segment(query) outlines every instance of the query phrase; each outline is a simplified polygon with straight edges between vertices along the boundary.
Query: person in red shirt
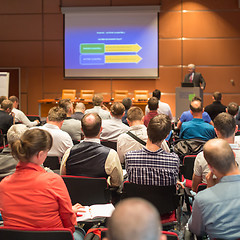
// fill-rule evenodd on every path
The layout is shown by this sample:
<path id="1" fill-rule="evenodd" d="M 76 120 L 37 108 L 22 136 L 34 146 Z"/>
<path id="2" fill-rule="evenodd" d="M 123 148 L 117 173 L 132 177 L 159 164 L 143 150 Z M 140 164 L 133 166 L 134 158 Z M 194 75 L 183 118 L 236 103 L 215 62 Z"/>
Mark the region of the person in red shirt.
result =
<path id="1" fill-rule="evenodd" d="M 150 121 L 154 116 L 158 115 L 157 108 L 158 110 L 158 99 L 155 97 L 151 97 L 148 101 L 148 107 L 150 111 L 149 112 L 144 118 L 144 125 L 147 127 Z"/>
<path id="2" fill-rule="evenodd" d="M 81 206 L 79 203 L 73 206 L 72 206 L 69 194 L 64 182 L 60 176 L 54 173 L 47 172 L 40 166 L 45 161 L 48 152 L 52 145 L 52 137 L 47 131 L 40 129 L 30 129 L 23 134 L 20 139 L 15 141 L 11 146 L 13 156 L 19 160 L 15 173 L 3 179 L 0 184 L 0 209 L 3 219 L 5 227 L 30 228 L 67 228 L 74 232 L 74 236 L 77 239 L 84 239 L 75 232 L 76 218 L 76 212 L 80 211 Z"/>

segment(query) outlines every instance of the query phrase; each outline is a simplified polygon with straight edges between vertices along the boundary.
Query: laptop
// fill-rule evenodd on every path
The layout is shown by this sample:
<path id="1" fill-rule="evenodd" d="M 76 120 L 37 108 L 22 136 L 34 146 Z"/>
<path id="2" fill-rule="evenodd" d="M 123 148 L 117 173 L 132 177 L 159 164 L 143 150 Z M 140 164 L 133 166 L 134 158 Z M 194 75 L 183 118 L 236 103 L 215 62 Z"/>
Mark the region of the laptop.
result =
<path id="1" fill-rule="evenodd" d="M 194 83 L 186 82 L 181 82 L 181 87 L 194 87 Z"/>

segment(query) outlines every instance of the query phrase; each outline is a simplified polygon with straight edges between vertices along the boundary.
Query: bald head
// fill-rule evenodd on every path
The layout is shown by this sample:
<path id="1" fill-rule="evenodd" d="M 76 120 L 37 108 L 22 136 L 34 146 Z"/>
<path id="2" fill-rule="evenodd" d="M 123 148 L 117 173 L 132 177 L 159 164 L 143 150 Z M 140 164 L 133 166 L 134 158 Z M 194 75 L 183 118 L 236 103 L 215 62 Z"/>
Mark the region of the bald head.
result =
<path id="1" fill-rule="evenodd" d="M 161 235 L 161 228 L 160 217 L 157 210 L 153 205 L 146 201 L 142 199 L 138 198 L 131 198 L 122 201 L 118 204 L 112 216 L 108 222 L 108 239 L 111 240 L 159 240 Z"/>
<path id="2" fill-rule="evenodd" d="M 193 100 L 190 105 L 190 108 L 192 112 L 192 114 L 197 113 L 202 113 L 202 109 L 203 110 L 201 101 L 197 100 Z"/>
<path id="3" fill-rule="evenodd" d="M 204 157 L 210 166 L 214 168 L 219 172 L 224 175 L 225 175 L 234 169 L 235 169 L 235 157 L 233 152 L 228 142 L 222 139 L 212 139 L 207 142 L 204 146 L 203 151 Z"/>
<path id="4" fill-rule="evenodd" d="M 100 132 L 101 128 L 101 125 L 102 121 L 100 117 L 97 113 L 91 113 L 84 115 L 82 119 L 81 120 L 82 126 L 82 130 L 85 136 L 85 137 L 92 138 L 97 137 Z"/>
<path id="5" fill-rule="evenodd" d="M 75 107 L 75 112 L 80 112 L 84 113 L 85 111 L 85 105 L 84 104 L 80 102 L 81 103 L 77 103 Z"/>

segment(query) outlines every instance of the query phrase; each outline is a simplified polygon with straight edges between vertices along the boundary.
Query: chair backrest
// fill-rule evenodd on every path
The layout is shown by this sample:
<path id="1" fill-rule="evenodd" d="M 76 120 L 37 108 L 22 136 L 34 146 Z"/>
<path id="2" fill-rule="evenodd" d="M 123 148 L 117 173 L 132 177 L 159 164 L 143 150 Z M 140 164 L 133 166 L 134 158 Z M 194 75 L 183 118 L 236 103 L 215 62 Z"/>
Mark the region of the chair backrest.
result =
<path id="1" fill-rule="evenodd" d="M 147 90 L 134 90 L 134 99 L 135 103 L 137 101 L 142 101 L 140 100 L 144 101 L 148 101 L 149 95 L 149 91 Z"/>
<path id="2" fill-rule="evenodd" d="M 207 188 L 207 184 L 205 183 L 200 183 L 197 187 L 197 193 L 206 189 Z"/>
<path id="3" fill-rule="evenodd" d="M 84 99 L 83 100 L 88 102 L 92 102 L 92 99 L 94 94 L 94 90 L 81 90 L 80 93 L 80 99 Z"/>
<path id="4" fill-rule="evenodd" d="M 162 234 L 166 235 L 167 239 L 168 240 L 179 240 L 177 233 L 173 232 L 166 231 L 162 231 Z"/>
<path id="5" fill-rule="evenodd" d="M 63 89 L 62 92 L 62 99 L 67 99 L 68 98 L 72 100 L 70 101 L 74 101 L 76 96 L 76 90 L 74 89 Z"/>
<path id="6" fill-rule="evenodd" d="M 143 185 L 127 182 L 124 182 L 123 190 L 122 199 L 134 197 L 139 197 L 147 200 L 153 204 L 158 210 L 160 214 L 161 215 L 176 210 L 179 205 L 179 197 L 176 193 L 176 187 L 175 185 L 167 186 L 157 186 Z"/>
<path id="7" fill-rule="evenodd" d="M 117 102 L 121 102 L 123 99 L 128 97 L 128 90 L 115 90 L 114 93 L 114 101 Z"/>
<path id="8" fill-rule="evenodd" d="M 196 155 L 186 155 L 183 159 L 183 168 L 181 172 L 182 172 L 184 178 L 190 180 L 192 180 L 193 172 L 194 164 L 196 157 Z"/>
<path id="9" fill-rule="evenodd" d="M 115 150 L 116 152 L 117 150 L 117 142 L 105 141 L 101 141 L 101 143 L 102 145 L 110 148 Z"/>
<path id="10" fill-rule="evenodd" d="M 14 228 L 0 227 L 0 239 L 5 240 L 44 240 L 74 240 L 72 233 L 69 229 L 62 228 L 56 229 L 48 229 L 34 228 L 22 229 Z"/>
<path id="11" fill-rule="evenodd" d="M 105 178 L 94 178 L 77 176 L 63 175 L 62 177 L 67 187 L 70 197 L 72 201 L 72 204 L 79 203 L 83 205 L 102 204 L 109 203 L 110 201 L 110 195 L 108 186 L 107 181 Z"/>
<path id="12" fill-rule="evenodd" d="M 46 160 L 44 161 L 43 166 L 46 167 L 50 168 L 52 170 L 59 170 L 60 168 L 60 164 L 59 157 L 55 156 L 47 156 Z"/>

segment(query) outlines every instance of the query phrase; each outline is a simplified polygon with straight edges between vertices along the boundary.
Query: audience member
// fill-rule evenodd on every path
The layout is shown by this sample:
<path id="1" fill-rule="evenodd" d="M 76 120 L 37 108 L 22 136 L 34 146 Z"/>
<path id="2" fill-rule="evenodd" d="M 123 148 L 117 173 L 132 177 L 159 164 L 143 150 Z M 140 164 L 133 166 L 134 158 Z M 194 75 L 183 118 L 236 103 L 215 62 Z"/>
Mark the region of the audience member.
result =
<path id="1" fill-rule="evenodd" d="M 1 104 L 3 101 L 8 99 L 7 96 L 0 96 L 0 106 L 1 108 Z"/>
<path id="2" fill-rule="evenodd" d="M 100 136 L 101 138 L 101 140 L 113 142 L 117 142 L 117 139 L 119 135 L 128 131 L 129 130 L 129 126 L 125 125 L 127 124 L 122 123 L 122 118 L 124 114 L 125 108 L 123 104 L 118 102 L 116 102 L 111 106 L 110 110 L 111 116 L 112 118 L 108 120 L 104 120 L 102 123 L 102 128 L 103 128 Z"/>
<path id="3" fill-rule="evenodd" d="M 72 140 L 76 142 L 81 140 L 82 136 L 81 126 L 81 122 L 78 120 L 72 118 L 71 116 L 73 113 L 73 104 L 70 99 L 63 99 L 59 101 L 59 107 L 63 108 L 65 111 L 67 115 L 66 119 L 64 119 L 61 129 L 62 130 L 68 133 L 72 139 Z"/>
<path id="4" fill-rule="evenodd" d="M 86 107 L 85 109 L 85 107 L 84 103 L 80 103 L 82 102 L 78 103 L 77 103 L 75 107 L 74 112 L 71 116 L 72 118 L 77 120 L 81 120 L 84 115 Z"/>
<path id="5" fill-rule="evenodd" d="M 226 112 L 226 106 L 221 103 L 222 98 L 222 94 L 219 92 L 214 92 L 212 97 L 213 101 L 213 103 L 205 107 L 205 112 L 207 112 L 213 121 L 215 118 L 219 113 Z"/>
<path id="6" fill-rule="evenodd" d="M 8 129 L 13 125 L 14 121 L 14 119 L 12 115 L 10 115 L 11 112 L 13 107 L 13 103 L 9 100 L 5 100 L 1 103 L 0 114 L 0 129 L 1 129 L 3 134 L 7 134 Z"/>
<path id="7" fill-rule="evenodd" d="M 143 199 L 139 198 L 132 198 L 121 201 L 116 207 L 116 208 L 108 222 L 107 227 L 108 225 L 107 239 L 110 240 L 166 240 L 166 236 L 161 234 L 162 229 L 160 217 L 158 212 L 156 208 L 150 203 Z"/>
<path id="8" fill-rule="evenodd" d="M 179 168 L 179 157 L 174 153 L 169 153 L 165 151 L 161 148 L 163 141 L 169 133 L 171 129 L 171 120 L 167 115 L 163 114 L 159 114 L 150 120 L 147 130 L 148 138 L 146 146 L 140 150 L 126 153 L 125 158 L 127 174 L 128 174 L 129 181 L 137 184 L 150 185 L 166 186 L 167 185 L 176 185 L 177 179 Z"/>
<path id="9" fill-rule="evenodd" d="M 139 150 L 143 148 L 146 144 L 148 138 L 147 133 L 147 129 L 143 122 L 144 115 L 142 110 L 138 107 L 131 107 L 128 112 L 127 115 L 127 120 L 129 124 L 130 128 L 128 132 L 120 135 L 117 140 L 117 150 L 121 163 L 122 163 L 126 162 L 124 158 L 126 153 L 130 151 Z M 169 148 L 165 140 L 163 140 L 161 147 L 161 148 L 167 152 L 170 152 Z M 136 136 L 128 135 L 132 134 Z"/>
<path id="10" fill-rule="evenodd" d="M 192 120 L 193 118 L 193 116 L 190 110 L 186 111 L 184 111 L 181 116 L 177 124 L 177 127 L 180 131 L 183 122 L 187 122 Z M 213 120 L 212 122 L 211 118 L 207 112 L 203 111 L 202 116 L 202 120 L 203 118 L 204 122 L 211 123 L 209 124 L 213 125 Z M 202 99 L 199 97 L 195 96 L 191 101 L 192 102 L 197 100 L 198 101 L 202 102 Z"/>
<path id="11" fill-rule="evenodd" d="M 99 95 L 94 95 L 92 99 L 92 102 L 94 107 L 90 109 L 87 109 L 85 112 L 85 114 L 90 113 L 96 113 L 103 119 L 110 119 L 110 114 L 106 107 L 103 104 L 103 96 L 98 94 Z"/>
<path id="12" fill-rule="evenodd" d="M 235 134 L 237 130 L 237 128 L 235 120 L 230 114 L 226 113 L 219 113 L 214 120 L 214 125 L 216 134 L 218 138 L 223 139 L 227 141 L 234 152 L 235 153 L 236 161 L 240 167 L 240 147 L 236 144 L 234 144 Z M 203 152 L 200 152 L 197 156 L 195 160 L 194 167 L 194 172 L 192 180 L 192 190 L 196 192 L 198 184 L 202 183 L 207 183 L 206 178 L 206 176 L 209 172 L 210 171 L 207 163 L 204 157 Z"/>
<path id="13" fill-rule="evenodd" d="M 188 82 L 193 83 L 194 87 L 199 87 L 203 90 L 205 89 L 206 85 L 206 83 L 202 75 L 200 74 L 202 73 L 195 72 L 195 68 L 196 68 L 194 64 L 189 64 L 188 67 L 188 72 L 190 73 L 185 75 L 184 82 Z"/>
<path id="14" fill-rule="evenodd" d="M 47 123 L 40 127 L 39 128 L 46 130 L 51 134 L 53 139 L 53 143 L 51 148 L 48 153 L 48 156 L 53 156 L 62 157 L 68 148 L 72 147 L 73 145 L 72 139 L 71 139 L 70 135 L 66 132 L 61 130 L 62 125 L 64 120 L 67 116 L 65 110 L 59 107 L 54 107 L 49 110 L 49 111 L 47 119 Z"/>
<path id="15" fill-rule="evenodd" d="M 158 115 L 157 108 L 158 110 L 158 99 L 155 97 L 151 97 L 148 101 L 148 107 L 149 111 L 147 115 L 145 115 L 144 120 L 144 125 L 147 127 L 149 123 L 149 122 L 154 116 Z"/>
<path id="16" fill-rule="evenodd" d="M 129 126 L 127 120 L 127 113 L 130 108 L 132 105 L 132 100 L 129 98 L 124 98 L 122 101 L 123 106 L 124 104 L 125 109 L 125 113 L 123 117 L 122 118 L 122 122 L 127 125 Z"/>
<path id="17" fill-rule="evenodd" d="M 187 122 L 183 122 L 181 128 L 179 137 L 182 139 L 199 139 L 204 141 L 208 141 L 210 139 L 215 138 L 215 134 L 214 127 L 211 125 L 205 122 L 202 118 L 203 109 L 202 104 L 200 100 L 195 100 L 191 102 L 190 107 L 190 111 L 193 116 L 192 120 Z"/>
<path id="18" fill-rule="evenodd" d="M 16 123 L 20 123 L 24 124 L 28 127 L 31 127 L 36 126 L 40 123 L 39 120 L 36 120 L 31 122 L 27 117 L 21 110 L 17 109 L 19 104 L 19 100 L 16 96 L 13 96 L 9 97 L 9 100 L 12 101 L 13 105 L 13 107 L 12 112 L 13 112 L 15 117 L 15 121 Z"/>
<path id="19" fill-rule="evenodd" d="M 161 91 L 157 89 L 155 89 L 152 93 L 152 97 L 156 97 L 158 100 L 158 107 L 157 112 L 160 114 L 164 114 L 168 116 L 172 121 L 172 115 L 170 106 L 168 104 L 161 101 L 160 102 L 161 96 Z M 145 115 L 147 115 L 148 114 L 150 110 L 149 111 L 148 104 L 145 108 Z"/>
<path id="20" fill-rule="evenodd" d="M 236 164 L 234 154 L 227 141 L 220 139 L 212 139 L 206 143 L 203 150 L 205 158 L 211 171 L 209 173 L 207 177 L 208 184 L 208 188 L 198 193 L 194 200 L 192 214 L 189 220 L 188 224 L 189 230 L 198 236 L 206 235 L 207 233 L 210 239 L 240 239 L 240 233 L 239 231 L 240 227 L 239 215 L 240 203 L 240 172 Z M 214 181 L 213 175 L 216 175 L 217 181 Z M 215 186 L 215 182 L 219 182 Z"/>
<path id="21" fill-rule="evenodd" d="M 37 128 L 28 130 L 22 135 L 20 139 L 15 141 L 11 146 L 13 156 L 19 160 L 15 173 L 3 179 L 0 184 L 0 208 L 3 218 L 5 227 L 28 228 L 67 228 L 74 232 L 76 223 L 76 212 L 80 211 L 81 204 L 72 205 L 65 183 L 59 175 L 52 173 L 48 173 L 40 166 L 45 160 L 48 151 L 52 145 L 52 136 L 46 131 Z"/>
<path id="22" fill-rule="evenodd" d="M 6 148 L 5 146 L 3 150 L 0 154 L 0 179 L 12 174 L 15 172 L 17 163 L 16 159 L 14 159 L 11 153 L 11 146 L 15 141 L 19 139 L 24 132 L 29 128 L 25 127 L 27 126 L 22 124 L 18 124 L 16 125 L 12 125 L 9 129 L 7 133 L 7 137 L 8 145 Z"/>
<path id="23" fill-rule="evenodd" d="M 236 125 L 237 123 L 239 130 L 240 128 L 240 120 L 239 120 L 235 117 L 237 116 L 239 111 L 239 107 L 237 103 L 233 102 L 232 102 L 228 104 L 226 111 L 227 112 L 233 116 L 234 116 L 234 117 L 236 120 Z"/>
<path id="24" fill-rule="evenodd" d="M 63 175 L 67 174 L 68 175 L 82 176 L 93 177 L 104 177 L 109 178 L 109 182 L 111 186 L 118 186 L 122 183 L 123 179 L 123 175 L 121 166 L 119 158 L 116 151 L 100 144 L 100 140 L 101 124 L 102 121 L 100 117 L 97 113 L 91 113 L 89 114 L 85 114 L 81 121 L 82 123 L 82 129 L 85 137 L 83 141 L 72 148 L 68 149 L 64 155 L 61 166 L 60 173 Z"/>

